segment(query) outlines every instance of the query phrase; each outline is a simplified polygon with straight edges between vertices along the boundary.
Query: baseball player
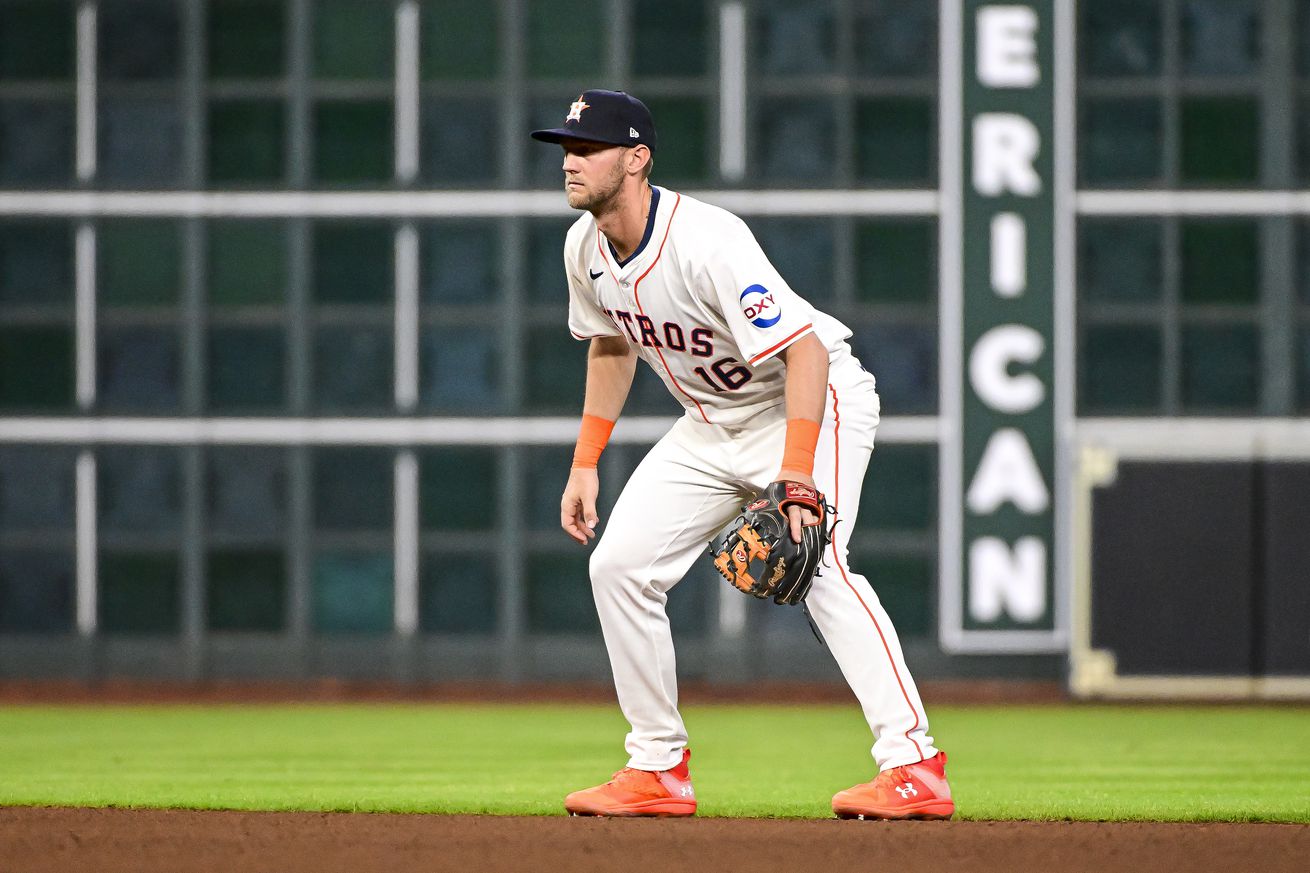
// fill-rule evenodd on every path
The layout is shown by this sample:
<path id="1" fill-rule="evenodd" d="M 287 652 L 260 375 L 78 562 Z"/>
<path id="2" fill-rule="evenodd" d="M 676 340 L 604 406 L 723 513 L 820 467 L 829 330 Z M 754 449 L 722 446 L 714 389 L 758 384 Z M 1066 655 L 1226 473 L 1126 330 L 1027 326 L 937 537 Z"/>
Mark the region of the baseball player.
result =
<path id="1" fill-rule="evenodd" d="M 621 709 L 632 727 L 626 738 L 627 765 L 607 783 L 568 795 L 564 805 L 572 814 L 616 816 L 683 816 L 695 814 L 696 801 L 688 767 L 688 736 L 678 709 L 674 649 L 665 608 L 668 593 L 702 553 L 710 536 L 738 513 L 743 502 L 778 480 L 818 488 L 839 516 L 821 574 L 814 579 L 805 604 L 862 707 L 875 739 L 872 752 L 880 771 L 874 780 L 840 792 L 833 799 L 834 813 L 845 818 L 949 818 L 954 809 L 944 772 L 945 758 L 928 734 L 928 720 L 890 620 L 867 581 L 847 565 L 848 544 L 880 414 L 874 380 L 846 344 L 852 331 L 799 296 L 775 270 L 743 221 L 726 211 L 648 182 L 657 137 L 647 106 L 624 92 L 587 90 L 571 103 L 562 127 L 532 132 L 533 139 L 562 145 L 565 192 L 570 206 L 584 212 L 567 234 L 564 256 L 570 299 L 569 331 L 589 344 L 583 419 L 560 513 L 563 530 L 584 546 L 597 536 L 598 459 L 626 400 L 638 357 L 650 364 L 686 412 L 632 473 L 590 558 L 590 577 Z M 787 508 L 793 540 L 817 517 L 801 506 Z"/>

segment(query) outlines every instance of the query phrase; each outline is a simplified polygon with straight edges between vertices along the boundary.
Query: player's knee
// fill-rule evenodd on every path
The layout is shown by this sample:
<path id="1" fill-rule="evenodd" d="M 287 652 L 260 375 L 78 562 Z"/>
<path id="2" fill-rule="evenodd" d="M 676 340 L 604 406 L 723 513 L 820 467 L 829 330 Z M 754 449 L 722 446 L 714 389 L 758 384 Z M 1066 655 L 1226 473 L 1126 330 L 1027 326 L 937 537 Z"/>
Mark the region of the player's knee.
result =
<path id="1" fill-rule="evenodd" d="M 589 569 L 593 592 L 600 596 L 605 590 L 614 588 L 621 583 L 624 573 L 624 569 L 619 561 L 620 557 L 618 550 L 608 545 L 607 539 L 603 536 L 597 543 L 592 552 L 589 562 Z"/>
<path id="2" fill-rule="evenodd" d="M 623 548 L 609 547 L 603 538 L 590 556 L 589 569 L 594 599 L 598 601 L 609 600 L 629 601 L 649 597 L 655 586 L 652 580 L 639 573 L 640 561 L 634 561 L 632 555 L 624 552 Z"/>

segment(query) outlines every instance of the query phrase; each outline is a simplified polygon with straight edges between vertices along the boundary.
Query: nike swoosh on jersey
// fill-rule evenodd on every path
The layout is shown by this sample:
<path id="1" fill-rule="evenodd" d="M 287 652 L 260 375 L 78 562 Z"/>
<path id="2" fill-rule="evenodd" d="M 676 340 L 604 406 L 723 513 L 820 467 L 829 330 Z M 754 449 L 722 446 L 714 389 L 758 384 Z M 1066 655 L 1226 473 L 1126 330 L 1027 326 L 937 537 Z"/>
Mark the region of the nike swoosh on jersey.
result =
<path id="1" fill-rule="evenodd" d="M 590 277 L 593 281 L 599 278 L 603 275 L 604 271 L 594 272 L 588 270 Z"/>

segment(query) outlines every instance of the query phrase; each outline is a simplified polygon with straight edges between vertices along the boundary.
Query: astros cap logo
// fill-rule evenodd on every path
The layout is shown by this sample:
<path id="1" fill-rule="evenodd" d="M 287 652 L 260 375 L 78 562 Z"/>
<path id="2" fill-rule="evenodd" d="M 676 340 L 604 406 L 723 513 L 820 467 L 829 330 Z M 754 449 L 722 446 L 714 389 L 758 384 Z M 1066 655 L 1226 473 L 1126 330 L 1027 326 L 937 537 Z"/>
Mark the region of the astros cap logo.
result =
<path id="1" fill-rule="evenodd" d="M 571 104 L 569 113 L 566 117 L 566 123 L 570 121 L 581 121 L 581 112 L 590 107 L 583 99 L 583 95 L 580 95 L 578 99 Z"/>

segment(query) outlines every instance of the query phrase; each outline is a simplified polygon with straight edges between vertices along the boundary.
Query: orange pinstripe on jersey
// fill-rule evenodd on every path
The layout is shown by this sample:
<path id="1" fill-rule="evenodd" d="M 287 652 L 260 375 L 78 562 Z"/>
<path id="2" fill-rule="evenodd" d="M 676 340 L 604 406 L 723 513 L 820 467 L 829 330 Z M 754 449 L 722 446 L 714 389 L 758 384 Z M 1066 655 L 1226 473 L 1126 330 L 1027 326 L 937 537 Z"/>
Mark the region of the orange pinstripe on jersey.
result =
<path id="1" fill-rule="evenodd" d="M 766 358 L 770 355 L 783 347 L 813 328 L 813 323 L 808 323 L 784 339 L 752 357 L 749 362 L 752 365 Z"/>

